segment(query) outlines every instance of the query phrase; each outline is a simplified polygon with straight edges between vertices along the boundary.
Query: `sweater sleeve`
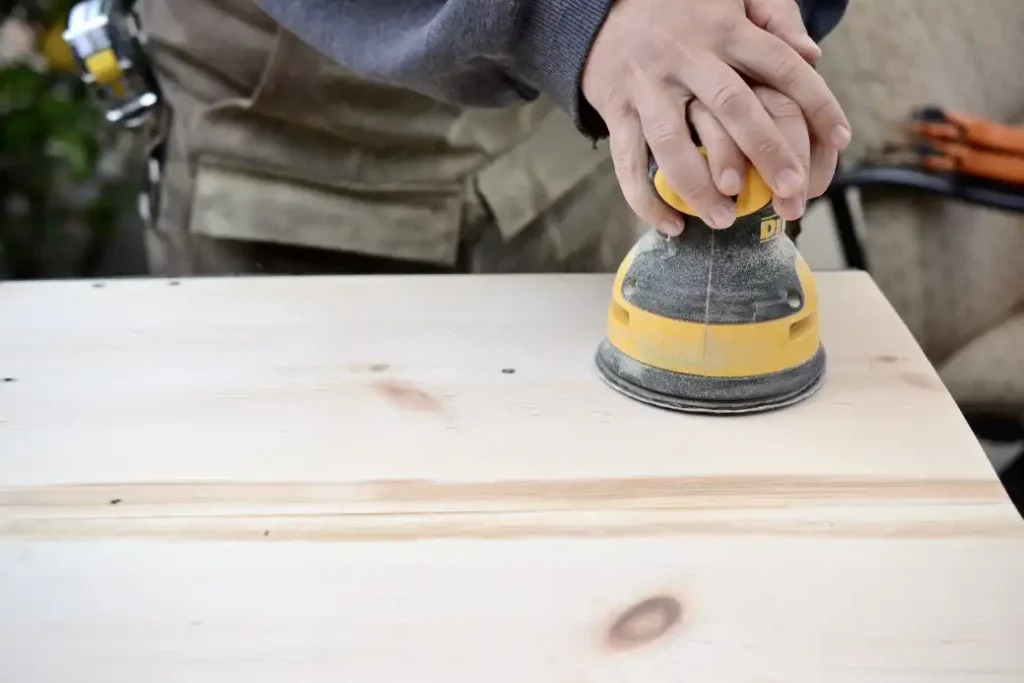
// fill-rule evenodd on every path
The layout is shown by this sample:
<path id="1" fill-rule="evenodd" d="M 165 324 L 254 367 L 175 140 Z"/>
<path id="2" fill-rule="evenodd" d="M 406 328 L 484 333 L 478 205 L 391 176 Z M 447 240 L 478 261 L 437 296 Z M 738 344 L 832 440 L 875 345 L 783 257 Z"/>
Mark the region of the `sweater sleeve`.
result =
<path id="1" fill-rule="evenodd" d="M 587 132 L 580 85 L 583 63 L 613 0 L 257 0 L 258 4 L 287 29 L 319 51 L 362 76 L 406 88 L 443 101 L 468 106 L 503 106 L 534 99 L 542 92 L 573 117 L 581 131 Z"/>
<path id="2" fill-rule="evenodd" d="M 607 136 L 607 127 L 581 94 L 581 78 L 588 51 L 614 0 L 256 0 L 259 5 L 287 29 L 330 58 L 366 77 L 400 86 L 443 101 L 468 106 L 503 106 L 534 99 L 542 92 L 573 117 L 579 130 L 591 140 Z M 818 41 L 839 22 L 849 0 L 799 0 L 811 37 Z"/>
<path id="3" fill-rule="evenodd" d="M 799 0 L 805 25 L 812 39 L 819 42 L 828 35 L 838 24 L 847 8 L 849 0 Z"/>

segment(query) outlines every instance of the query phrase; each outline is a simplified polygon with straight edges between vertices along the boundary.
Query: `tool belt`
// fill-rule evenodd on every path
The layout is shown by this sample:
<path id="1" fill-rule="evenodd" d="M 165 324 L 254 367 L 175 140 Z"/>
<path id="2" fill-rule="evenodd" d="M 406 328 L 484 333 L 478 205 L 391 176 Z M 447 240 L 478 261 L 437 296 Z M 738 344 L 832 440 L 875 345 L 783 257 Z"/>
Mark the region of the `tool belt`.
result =
<path id="1" fill-rule="evenodd" d="M 143 48 L 146 38 L 140 29 L 138 19 L 132 7 L 133 3 L 120 0 L 84 0 L 71 8 L 63 38 L 71 50 L 80 76 L 87 86 L 89 94 L 101 109 L 109 122 L 134 127 L 144 124 L 160 103 L 159 92 Z"/>
<path id="2" fill-rule="evenodd" d="M 140 130 L 151 141 L 147 146 L 146 180 L 138 202 L 140 217 L 148 224 L 155 213 L 158 199 L 166 124 L 166 114 L 160 90 L 144 48 L 147 41 L 134 8 L 134 0 L 83 0 L 71 8 L 62 38 L 70 50 L 78 74 L 87 87 L 88 95 L 109 123 Z"/>
<path id="3" fill-rule="evenodd" d="M 918 168 L 926 171 L 970 177 L 1014 185 L 1024 185 L 1024 130 L 967 114 L 948 112 L 936 107 L 925 107 L 914 112 L 906 126 L 907 139 L 904 143 L 887 146 L 883 157 L 890 163 Z"/>

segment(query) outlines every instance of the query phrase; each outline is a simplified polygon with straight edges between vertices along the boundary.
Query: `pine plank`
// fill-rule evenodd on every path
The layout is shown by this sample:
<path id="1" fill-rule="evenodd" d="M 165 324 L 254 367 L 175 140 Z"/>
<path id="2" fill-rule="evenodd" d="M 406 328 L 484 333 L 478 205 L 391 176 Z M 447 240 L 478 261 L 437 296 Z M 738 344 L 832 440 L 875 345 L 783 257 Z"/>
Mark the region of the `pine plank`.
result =
<path id="1" fill-rule="evenodd" d="M 119 681 L 402 681 L 579 683 L 680 681 L 907 683 L 1024 681 L 1024 528 L 970 430 L 918 346 L 871 280 L 861 273 L 819 273 L 829 373 L 825 387 L 809 401 L 777 413 L 737 418 L 686 416 L 639 405 L 604 387 L 593 368 L 592 354 L 602 334 L 611 278 L 601 275 L 331 278 L 244 278 L 0 284 L 0 680 L 17 683 Z"/>

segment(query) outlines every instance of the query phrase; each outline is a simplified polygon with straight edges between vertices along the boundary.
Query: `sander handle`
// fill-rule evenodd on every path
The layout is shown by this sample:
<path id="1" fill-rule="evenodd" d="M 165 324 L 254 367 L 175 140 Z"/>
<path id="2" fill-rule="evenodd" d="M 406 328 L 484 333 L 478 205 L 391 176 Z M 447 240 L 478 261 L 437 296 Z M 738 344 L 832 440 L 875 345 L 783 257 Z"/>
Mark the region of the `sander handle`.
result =
<path id="1" fill-rule="evenodd" d="M 753 166 L 748 163 L 743 184 L 740 194 L 734 198 L 736 202 L 736 217 L 741 218 L 759 211 L 773 201 L 773 193 L 771 189 Z M 690 206 L 671 186 L 654 159 L 652 157 L 649 163 L 649 179 L 655 191 L 664 202 L 678 211 L 689 216 L 697 217 L 696 213 Z M 706 148 L 700 146 L 699 151 L 706 157 Z"/>

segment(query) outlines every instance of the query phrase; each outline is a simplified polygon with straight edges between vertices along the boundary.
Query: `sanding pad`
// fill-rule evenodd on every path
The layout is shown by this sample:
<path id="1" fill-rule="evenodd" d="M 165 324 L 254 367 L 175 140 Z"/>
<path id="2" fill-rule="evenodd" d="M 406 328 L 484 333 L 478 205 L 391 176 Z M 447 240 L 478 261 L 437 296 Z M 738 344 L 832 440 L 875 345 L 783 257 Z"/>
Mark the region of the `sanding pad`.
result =
<path id="1" fill-rule="evenodd" d="M 825 374 L 826 360 L 824 348 L 819 346 L 818 351 L 804 364 L 778 372 L 756 377 L 711 377 L 671 372 L 641 363 L 627 356 L 605 339 L 599 347 L 596 357 L 597 366 L 604 381 L 613 388 L 632 398 L 648 404 L 677 411 L 712 414 L 738 414 L 762 412 L 795 404 L 812 395 L 822 386 Z"/>

